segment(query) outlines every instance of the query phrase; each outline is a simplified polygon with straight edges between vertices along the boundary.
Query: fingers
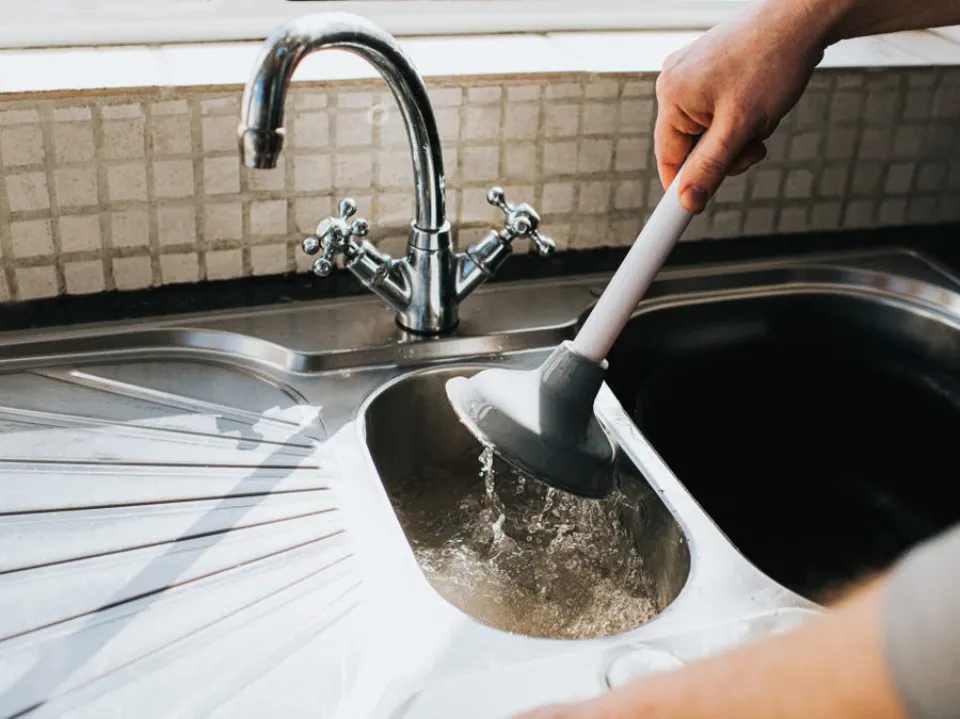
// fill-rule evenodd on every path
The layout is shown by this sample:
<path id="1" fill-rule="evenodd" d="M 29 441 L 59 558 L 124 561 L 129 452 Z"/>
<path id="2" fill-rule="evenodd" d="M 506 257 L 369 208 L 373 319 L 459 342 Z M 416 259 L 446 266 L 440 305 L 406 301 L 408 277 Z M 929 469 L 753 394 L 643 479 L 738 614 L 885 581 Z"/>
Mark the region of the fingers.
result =
<path id="1" fill-rule="evenodd" d="M 671 110 L 660 112 L 657 118 L 654 133 L 655 152 L 659 177 L 664 188 L 670 185 L 695 144 L 697 138 L 705 128 L 691 119 L 674 105 Z"/>
<path id="2" fill-rule="evenodd" d="M 737 120 L 737 116 L 728 113 L 718 115 L 696 145 L 686 162 L 683 175 L 679 180 L 681 184 L 678 188 L 681 205 L 689 212 L 698 213 L 702 211 L 710 197 L 716 192 L 725 176 L 745 163 L 739 160 L 749 161 L 757 156 L 757 150 L 746 147 L 754 135 L 753 128 Z M 744 153 L 748 148 L 750 153 Z"/>

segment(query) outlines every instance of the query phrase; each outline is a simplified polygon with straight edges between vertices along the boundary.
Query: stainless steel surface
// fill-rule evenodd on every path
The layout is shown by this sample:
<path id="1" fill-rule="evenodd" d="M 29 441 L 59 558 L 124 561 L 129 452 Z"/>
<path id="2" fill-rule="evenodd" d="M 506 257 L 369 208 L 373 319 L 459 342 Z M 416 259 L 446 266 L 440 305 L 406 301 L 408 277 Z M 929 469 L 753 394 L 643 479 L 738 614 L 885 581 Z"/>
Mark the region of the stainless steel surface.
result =
<path id="1" fill-rule="evenodd" d="M 0 445 L 0 714 L 35 716 L 316 716 L 355 719 L 507 716 L 528 706 L 598 693 L 640 674 L 671 667 L 807 620 L 819 607 L 779 583 L 743 556 L 646 438 L 609 385 L 602 388 L 594 409 L 615 440 L 637 504 L 648 510 L 647 524 L 636 523 L 634 546 L 653 574 L 658 613 L 651 621 L 619 633 L 571 642 L 507 632 L 475 619 L 442 598 L 424 577 L 390 501 L 399 483 L 422 463 L 463 447 L 464 435 L 435 402 L 447 374 L 490 367 L 535 368 L 558 342 L 571 336 L 607 278 L 598 276 L 489 286 L 478 292 L 455 335 L 397 340 L 393 316 L 374 297 L 0 335 Z M 912 334 L 939 359 L 960 357 L 960 295 L 954 278 L 909 253 L 865 253 L 662 272 L 635 317 L 682 305 L 715 308 L 717 322 L 746 298 L 821 297 L 828 308 L 851 297 L 901 335 Z"/>
<path id="2" fill-rule="evenodd" d="M 323 13 L 294 20 L 277 29 L 266 41 L 244 91 L 238 137 L 241 156 L 248 168 L 275 169 L 285 135 L 283 126 L 284 106 L 290 81 L 301 59 L 318 50 L 337 48 L 353 52 L 372 64 L 387 82 L 401 110 L 410 143 L 417 213 L 411 224 L 406 258 L 393 259 L 366 242 L 359 244 L 352 238 L 366 236 L 368 225 L 348 226 L 345 221 L 357 209 L 350 199 L 341 203 L 340 216 L 326 219 L 302 247 L 309 255 L 324 251 L 313 267 L 318 276 L 330 275 L 335 254 L 344 254 L 346 268 L 397 312 L 397 323 L 406 331 L 427 335 L 447 333 L 459 325 L 459 304 L 501 266 L 511 252 L 514 238 L 531 239 L 540 255 L 548 255 L 556 245 L 539 231 L 540 216 L 528 205 L 508 205 L 500 188 L 491 189 L 490 202 L 501 208 L 507 216 L 503 231 L 493 232 L 463 253 L 454 252 L 446 216 L 443 159 L 432 106 L 422 79 L 395 39 L 366 19 L 346 13 Z M 347 215 L 344 211 L 344 202 L 354 209 Z"/>

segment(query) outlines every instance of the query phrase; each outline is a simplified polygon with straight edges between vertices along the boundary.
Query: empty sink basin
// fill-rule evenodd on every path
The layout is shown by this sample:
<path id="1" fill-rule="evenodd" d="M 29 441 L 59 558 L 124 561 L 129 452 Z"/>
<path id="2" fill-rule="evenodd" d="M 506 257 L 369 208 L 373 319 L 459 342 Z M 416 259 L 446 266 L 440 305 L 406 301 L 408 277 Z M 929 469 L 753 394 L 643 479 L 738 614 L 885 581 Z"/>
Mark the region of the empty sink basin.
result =
<path id="1" fill-rule="evenodd" d="M 569 496 L 518 475 L 493 457 L 482 457 L 482 448 L 456 418 L 443 387 L 450 377 L 479 371 L 475 368 L 436 370 L 410 375 L 389 386 L 370 403 L 364 419 L 368 447 L 408 540 L 429 583 L 450 603 L 489 626 L 527 636 L 558 638 L 587 638 L 622 633 L 648 622 L 674 600 L 686 582 L 690 566 L 689 550 L 678 523 L 636 469 L 623 458 L 617 468 L 623 494 L 603 502 Z"/>
<path id="2" fill-rule="evenodd" d="M 953 475 L 955 449 L 960 428 L 960 332 L 937 316 L 874 297 L 824 292 L 801 292 L 733 299 L 707 300 L 662 306 L 634 316 L 610 356 L 609 385 L 644 434 L 681 481 L 740 551 L 770 577 L 811 600 L 827 602 L 851 583 L 889 566 L 901 553 L 948 526 L 960 516 L 960 505 Z"/>

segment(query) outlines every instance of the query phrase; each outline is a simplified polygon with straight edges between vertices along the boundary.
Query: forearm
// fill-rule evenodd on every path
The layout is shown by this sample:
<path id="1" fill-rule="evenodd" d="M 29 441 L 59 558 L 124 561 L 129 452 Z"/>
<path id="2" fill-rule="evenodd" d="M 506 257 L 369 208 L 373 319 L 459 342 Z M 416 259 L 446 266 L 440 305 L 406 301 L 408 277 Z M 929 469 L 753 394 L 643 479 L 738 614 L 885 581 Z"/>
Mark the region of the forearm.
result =
<path id="1" fill-rule="evenodd" d="M 850 38 L 909 30 L 925 29 L 960 24 L 960 0 L 816 0 L 824 10 L 834 12 L 838 4 L 844 6 L 844 10 L 839 16 L 827 37 L 828 43 Z"/>
<path id="2" fill-rule="evenodd" d="M 734 716 L 740 719 L 849 719 L 853 718 L 902 719 L 906 718 L 883 657 L 881 622 L 882 582 L 875 582 L 804 628 L 703 661 L 676 673 L 651 677 L 620 693 L 612 693 L 598 700 L 596 716 L 606 719 L 729 719 Z"/>

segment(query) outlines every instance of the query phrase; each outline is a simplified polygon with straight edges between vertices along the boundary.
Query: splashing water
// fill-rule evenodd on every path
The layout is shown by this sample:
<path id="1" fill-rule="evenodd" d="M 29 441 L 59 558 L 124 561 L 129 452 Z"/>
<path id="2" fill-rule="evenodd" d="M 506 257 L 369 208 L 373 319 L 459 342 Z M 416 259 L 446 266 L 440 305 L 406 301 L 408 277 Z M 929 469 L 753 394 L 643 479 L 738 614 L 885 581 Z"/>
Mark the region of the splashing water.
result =
<path id="1" fill-rule="evenodd" d="M 653 591 L 642 570 L 642 561 L 635 548 L 631 509 L 619 493 L 600 501 L 573 496 L 523 476 L 500 462 L 495 465 L 493 452 L 488 448 L 480 455 L 479 481 L 467 481 L 464 472 L 468 465 L 428 468 L 419 477 L 411 478 L 393 500 L 426 578 L 447 600 L 483 622 L 505 630 L 532 636 L 559 638 L 586 638 L 620 633 L 649 621 L 658 611 Z"/>

